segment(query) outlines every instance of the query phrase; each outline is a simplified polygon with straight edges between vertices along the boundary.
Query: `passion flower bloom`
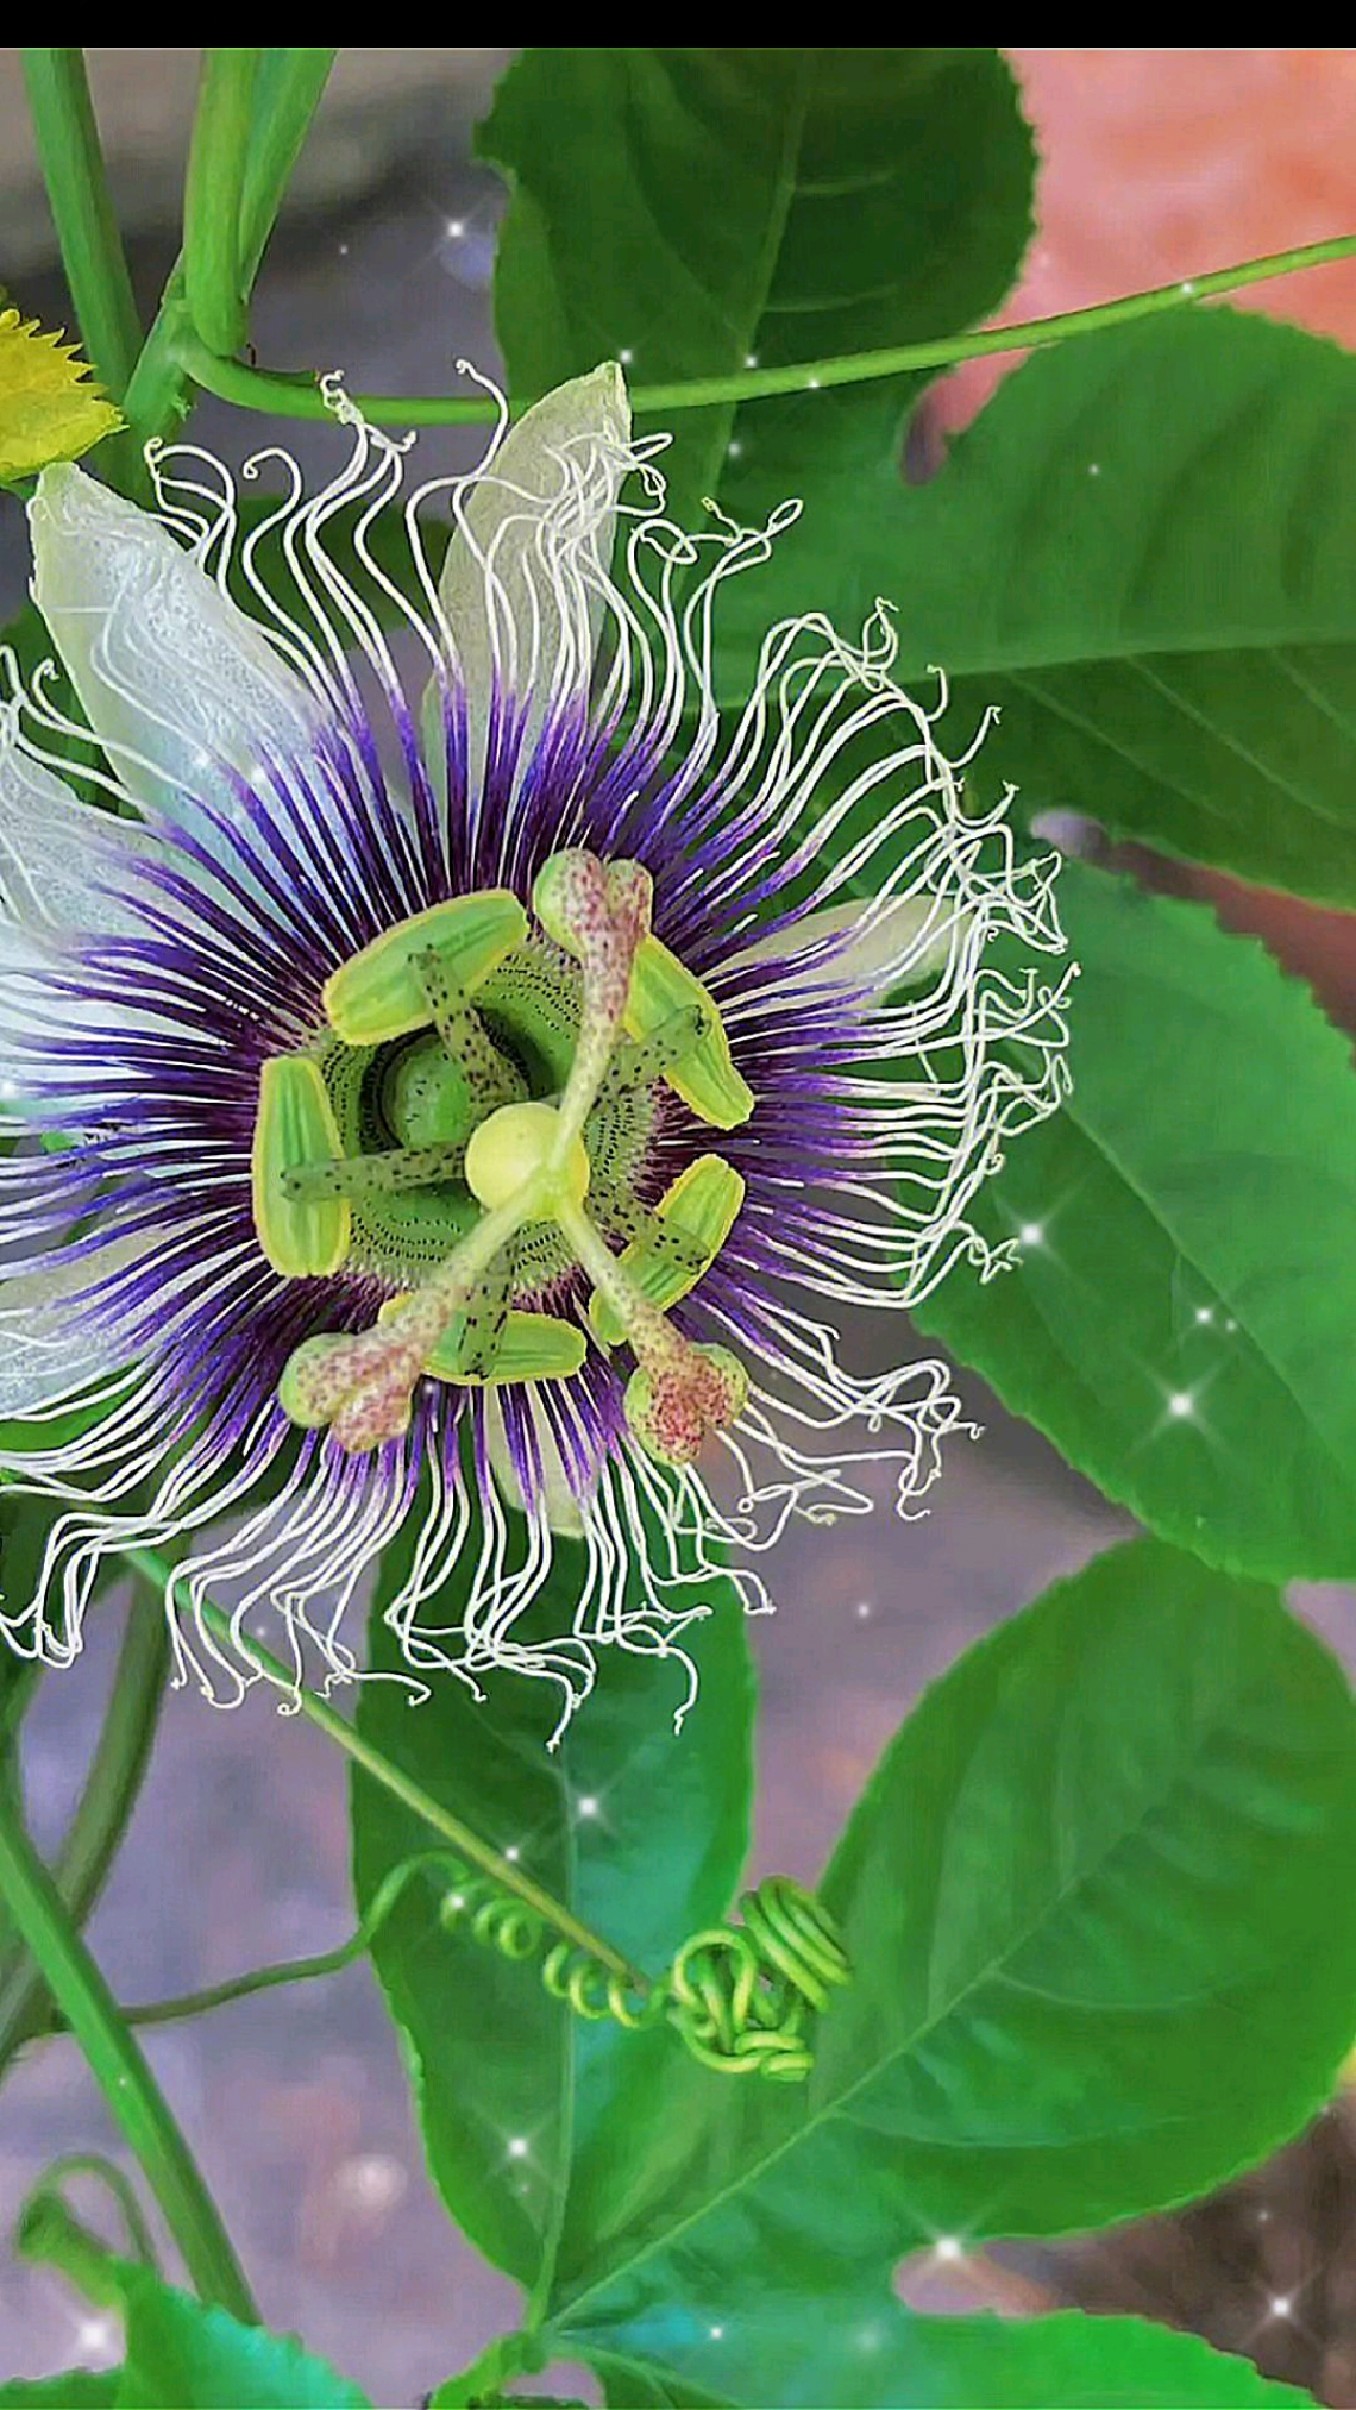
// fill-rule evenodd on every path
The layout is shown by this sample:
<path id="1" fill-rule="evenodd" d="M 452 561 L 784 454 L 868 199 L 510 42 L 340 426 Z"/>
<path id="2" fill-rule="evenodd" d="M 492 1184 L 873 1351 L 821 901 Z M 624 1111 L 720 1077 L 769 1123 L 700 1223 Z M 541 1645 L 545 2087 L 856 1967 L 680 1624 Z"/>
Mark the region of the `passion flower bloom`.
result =
<path id="1" fill-rule="evenodd" d="M 412 1676 L 513 1666 L 583 1695 L 601 1643 L 673 1655 L 719 1564 L 763 1604 L 755 1560 L 795 1514 L 821 1520 L 871 1504 L 873 1462 L 892 1466 L 902 1509 L 927 1487 L 962 1409 L 935 1361 L 857 1379 L 840 1361 L 837 1322 L 917 1302 L 960 1256 L 996 1268 L 968 1210 L 1010 1135 L 1055 1107 L 1065 1087 L 1052 860 L 1019 860 L 1001 803 L 971 802 L 926 710 L 892 682 L 893 635 L 882 610 L 854 645 L 816 615 L 772 627 L 743 705 L 720 708 L 714 655 L 722 587 L 765 560 L 791 509 L 764 528 L 683 533 L 666 518 L 656 441 L 634 442 L 618 369 L 565 386 L 496 438 L 480 471 L 402 494 L 408 453 L 330 392 L 352 449 L 340 477 L 310 500 L 289 461 L 285 499 L 245 517 L 228 473 L 192 447 L 151 456 L 159 510 L 144 513 L 69 465 L 46 471 L 31 507 L 36 597 L 88 723 L 77 728 L 56 704 L 51 669 L 0 703 L 0 1021 L 13 1107 L 1 1176 L 0 1401 L 10 1476 L 61 1500 L 36 1595 L 6 1597 L 4 1627 L 19 1650 L 68 1660 L 108 1552 L 167 1545 L 178 1670 L 234 1697 L 256 1668 L 215 1641 L 197 1611 L 209 1592 L 260 1631 L 271 1609 L 297 1670 L 313 1648 L 340 1679 L 360 1671 L 342 1620 L 364 1569 L 413 1517 L 408 1579 L 388 1608 Z M 452 539 L 437 577 L 425 530 L 451 512 Z"/>

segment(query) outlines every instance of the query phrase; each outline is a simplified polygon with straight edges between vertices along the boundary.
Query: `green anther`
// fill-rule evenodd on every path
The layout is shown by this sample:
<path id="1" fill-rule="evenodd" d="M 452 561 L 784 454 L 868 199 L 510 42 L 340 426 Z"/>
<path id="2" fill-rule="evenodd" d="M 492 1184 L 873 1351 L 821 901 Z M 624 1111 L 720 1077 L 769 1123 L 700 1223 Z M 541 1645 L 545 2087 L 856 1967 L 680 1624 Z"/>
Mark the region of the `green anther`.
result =
<path id="1" fill-rule="evenodd" d="M 701 1005 L 687 1005 L 674 1012 L 643 1039 L 627 1039 L 617 1045 L 600 1085 L 596 1105 L 605 1106 L 618 1096 L 639 1087 L 648 1087 L 666 1076 L 689 1057 L 707 1030 L 710 1015 Z"/>
<path id="2" fill-rule="evenodd" d="M 526 1095 L 526 1083 L 520 1072 L 506 1061 L 471 1007 L 467 993 L 452 976 L 446 957 L 434 949 L 414 958 L 413 969 L 429 1006 L 442 1047 L 458 1069 L 476 1118 Z"/>
<path id="3" fill-rule="evenodd" d="M 418 971 L 419 959 L 434 949 L 443 960 L 450 983 L 464 995 L 473 993 L 528 935 L 527 914 L 508 890 L 488 890 L 437 905 L 388 930 L 333 974 L 323 991 L 324 1010 L 338 1037 L 350 1046 L 374 1046 L 431 1024 L 435 1018 Z"/>
<path id="4" fill-rule="evenodd" d="M 325 1083 L 315 1059 L 307 1055 L 287 1055 L 267 1059 L 262 1068 L 252 1156 L 253 1219 L 260 1245 L 271 1266 L 285 1277 L 319 1276 L 337 1271 L 346 1258 L 351 1238 L 351 1208 L 343 1195 L 297 1196 L 289 1193 L 288 1175 L 306 1166 L 335 1162 L 342 1154 L 341 1140 Z"/>
<path id="5" fill-rule="evenodd" d="M 705 986 L 652 934 L 643 937 L 636 951 L 624 1021 L 628 1035 L 637 1040 L 647 1039 L 683 1008 L 700 1009 L 704 1023 L 702 1034 L 681 1062 L 666 1069 L 662 1077 L 701 1119 L 718 1128 L 735 1128 L 751 1117 L 756 1099 L 734 1065 L 727 1037 L 717 1008 Z"/>
<path id="6" fill-rule="evenodd" d="M 743 1203 L 746 1185 L 740 1174 L 716 1155 L 707 1154 L 685 1168 L 618 1259 L 633 1285 L 658 1311 L 665 1312 L 691 1291 L 719 1256 Z M 596 1292 L 589 1307 L 590 1325 L 604 1345 L 620 1344 L 626 1331 L 615 1305 Z"/>
<path id="7" fill-rule="evenodd" d="M 468 1386 L 495 1386 L 520 1381 L 570 1378 L 582 1368 L 587 1352 L 586 1334 L 578 1327 L 541 1312 L 514 1309 L 506 1316 L 491 1369 L 483 1375 L 467 1369 L 463 1353 L 464 1319 L 459 1316 L 442 1343 L 427 1360 L 425 1369 L 430 1377 Z M 387 1320 L 408 1298 L 392 1298 L 381 1310 L 379 1320 Z"/>

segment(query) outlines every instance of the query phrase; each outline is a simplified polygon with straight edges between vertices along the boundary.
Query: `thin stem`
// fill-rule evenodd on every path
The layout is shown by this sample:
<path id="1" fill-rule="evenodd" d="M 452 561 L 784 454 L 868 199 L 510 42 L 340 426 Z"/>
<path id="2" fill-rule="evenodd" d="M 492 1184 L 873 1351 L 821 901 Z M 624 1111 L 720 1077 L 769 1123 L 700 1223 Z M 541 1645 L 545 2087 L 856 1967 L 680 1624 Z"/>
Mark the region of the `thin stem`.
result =
<path id="1" fill-rule="evenodd" d="M 178 357 L 180 344 L 192 335 L 184 287 L 183 261 L 178 262 L 167 281 L 157 315 L 127 389 L 122 406 L 138 451 L 135 469 L 124 490 L 147 497 L 150 493 L 150 480 L 141 457 L 141 448 L 153 438 L 170 439 L 191 410 L 194 394 Z"/>
<path id="2" fill-rule="evenodd" d="M 99 1895 L 128 1826 L 142 1786 L 160 1716 L 170 1661 L 168 1626 L 158 1600 L 140 1594 L 132 1600 L 100 1737 L 80 1801 L 53 1867 L 54 1881 L 73 1925 L 83 1927 Z M 45 1984 L 26 1951 L 0 1975 L 0 2071 L 27 2037 L 40 2028 Z"/>
<path id="3" fill-rule="evenodd" d="M 0 1800 L 0 1893 L 81 2047 L 111 2113 L 143 2169 L 200 2295 L 249 2323 L 257 2323 L 257 2311 L 221 2219 L 169 2107 L 102 1974 L 71 1923 L 49 1871 L 11 1808 Z"/>
<path id="4" fill-rule="evenodd" d="M 244 338 L 246 321 L 244 277 L 242 271 L 241 208 L 246 172 L 255 87 L 262 53 L 258 48 L 214 47 L 205 50 L 187 173 L 184 210 L 184 283 L 190 316 L 197 334 L 214 352 L 231 353 Z"/>
<path id="5" fill-rule="evenodd" d="M 749 369 L 694 380 L 634 387 L 630 398 L 637 415 L 656 415 L 864 382 L 1020 349 L 1037 349 L 1190 306 L 1199 301 L 1302 270 L 1356 256 L 1356 234 L 1313 244 L 1073 312 L 944 339 L 779 367 Z M 324 419 L 332 414 L 313 376 L 266 372 L 215 355 L 190 335 L 180 339 L 177 356 L 185 373 L 205 390 L 242 407 L 295 419 Z M 497 414 L 493 397 L 400 396 L 367 394 L 351 397 L 370 422 L 405 427 L 486 422 Z M 535 396 L 514 401 L 519 414 Z"/>
<path id="6" fill-rule="evenodd" d="M 110 193 L 81 49 L 23 48 L 21 56 L 34 131 L 64 267 L 85 350 L 101 384 L 115 401 L 121 402 L 142 344 L 139 318 Z"/>
<path id="7" fill-rule="evenodd" d="M 94 2178 L 115 2201 L 127 2230 L 127 2239 L 135 2258 L 158 2272 L 159 2266 L 155 2245 L 135 2189 L 123 2169 L 99 2153 L 75 2153 L 64 2155 L 47 2165 L 21 2211 L 18 2223 L 18 2247 L 22 2252 L 28 2223 L 54 2198 L 66 2207 L 62 2185 L 74 2175 Z"/>
<path id="8" fill-rule="evenodd" d="M 229 1616 L 206 1600 L 199 1609 L 205 1624 L 222 1643 L 246 1656 L 265 1679 L 288 1695 L 302 1714 L 347 1754 L 353 1762 L 499 1886 L 512 1893 L 562 1937 L 594 1957 L 642 1994 L 651 1988 L 647 1977 L 512 1862 L 507 1860 L 362 1738 L 347 1720 L 303 1684 L 270 1651 L 234 1625 Z M 171 1568 L 152 1551 L 133 1547 L 122 1551 L 127 1560 L 163 1587 L 171 1578 Z"/>
<path id="9" fill-rule="evenodd" d="M 242 279 L 246 293 L 251 289 L 287 186 L 336 56 L 335 48 L 276 48 L 263 51 L 241 201 L 240 224 Z"/>
<path id="10" fill-rule="evenodd" d="M 121 2311 L 123 2304 L 117 2255 L 75 2213 L 57 2190 L 42 2188 L 25 2207 L 18 2224 L 15 2244 L 20 2256 L 37 2264 L 55 2267 L 75 2290 L 98 2307 Z"/>
<path id="11" fill-rule="evenodd" d="M 475 2405 L 504 2398 L 503 2389 L 512 2379 L 533 2369 L 540 2357 L 534 2338 L 524 2333 L 514 2333 L 496 2339 L 459 2375 L 447 2379 L 439 2386 L 437 2397 L 443 2410 L 475 2410 Z"/>
<path id="12" fill-rule="evenodd" d="M 392 1868 L 377 1889 L 369 1909 L 348 1940 L 324 1952 L 251 1969 L 235 1977 L 190 1993 L 147 2003 L 122 2005 L 128 2024 L 141 2028 L 183 2021 L 260 1992 L 337 1973 L 365 1954 L 415 1876 L 441 1868 L 445 1875 L 449 1862 L 446 1852 L 425 1852 Z M 68 2030 L 57 2016 L 43 2030 L 52 2035 Z"/>
<path id="13" fill-rule="evenodd" d="M 266 51 L 259 74 L 256 111 L 240 204 L 239 242 L 242 287 L 247 297 L 280 207 L 289 173 L 304 139 L 333 54 L 327 51 L 282 49 Z M 168 279 L 159 310 L 134 372 L 123 405 L 137 444 L 174 435 L 191 407 L 192 389 L 178 356 L 180 344 L 192 335 L 181 259 Z M 128 490 L 150 491 L 139 453 L 128 481 Z"/>

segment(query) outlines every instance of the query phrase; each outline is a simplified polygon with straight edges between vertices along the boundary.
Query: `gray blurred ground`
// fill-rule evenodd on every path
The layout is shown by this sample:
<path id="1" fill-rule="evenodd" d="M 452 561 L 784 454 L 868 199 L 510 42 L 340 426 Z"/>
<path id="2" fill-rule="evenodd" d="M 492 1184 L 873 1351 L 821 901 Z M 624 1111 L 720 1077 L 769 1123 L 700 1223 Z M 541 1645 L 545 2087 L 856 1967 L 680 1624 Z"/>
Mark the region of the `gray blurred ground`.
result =
<path id="1" fill-rule="evenodd" d="M 411 2403 L 513 2320 L 514 2292 L 458 2240 L 426 2184 L 394 2039 L 365 1969 L 275 1993 L 150 2037 L 149 2052 L 201 2161 L 272 2324 L 297 2330 L 383 2404 Z M 780 1614 L 754 1627 L 764 1675 L 757 1867 L 812 1877 L 876 1754 L 913 1698 L 976 1637 L 1129 1528 L 1029 1432 L 1005 1419 L 967 1378 L 960 1385 L 987 1431 L 979 1443 L 957 1442 L 930 1515 L 906 1527 L 887 1513 L 788 1543 L 775 1570 Z M 343 366 L 352 388 L 419 391 L 446 386 L 459 353 L 494 367 L 487 289 L 498 200 L 495 181 L 467 164 L 466 131 L 503 52 L 353 52 L 300 201 L 271 250 L 253 322 L 260 357 L 272 366 Z M 186 1991 L 252 1964 L 331 1947 L 351 1930 L 343 1763 L 321 1738 L 256 1697 L 232 1715 L 174 1695 L 131 1837 L 90 1931 L 113 1988 L 128 1999 Z M 148 300 L 164 273 L 194 53 L 99 53 L 101 90 L 118 131 L 117 162 Z M 108 2120 L 71 2044 L 59 2040 L 31 2054 L 0 2093 L 0 2233 L 43 2168 L 59 2152 L 110 2147 Z M 117 1633 L 107 1612 L 74 1670 L 48 1679 L 30 1723 L 27 1775 L 40 1838 L 56 1838 L 96 1732 Z M 0 2374 L 34 2375 L 111 2355 L 117 2337 L 54 2279 L 0 2256 Z M 24 309 L 59 324 L 67 315 L 18 134 L 11 52 L 0 54 L 0 152 L 7 162 L 0 274 Z M 268 426 L 206 403 L 191 432 L 235 461 L 268 437 Z M 0 616 L 20 598 L 25 570 L 17 512 L 0 516 Z M 1306 1602 L 1348 1654 L 1356 1636 L 1350 1601 L 1326 1592 Z M 304 430 L 297 448 L 318 468 L 334 455 L 325 432 Z M 455 437 L 428 438 L 429 468 L 466 458 Z"/>

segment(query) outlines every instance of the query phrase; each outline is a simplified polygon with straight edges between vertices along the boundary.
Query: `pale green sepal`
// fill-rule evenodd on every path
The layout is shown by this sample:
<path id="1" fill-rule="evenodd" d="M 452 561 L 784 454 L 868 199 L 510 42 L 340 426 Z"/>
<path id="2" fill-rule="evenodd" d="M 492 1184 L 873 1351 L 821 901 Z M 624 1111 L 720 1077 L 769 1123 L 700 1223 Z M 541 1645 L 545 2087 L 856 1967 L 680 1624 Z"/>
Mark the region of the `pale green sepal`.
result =
<path id="1" fill-rule="evenodd" d="M 898 988 L 922 984 L 945 970 L 956 947 L 963 944 L 974 916 L 927 894 L 897 898 L 877 910 L 869 898 L 852 899 L 815 910 L 789 928 L 757 941 L 736 956 L 734 967 L 763 962 L 779 964 L 787 977 L 838 987 L 860 988 L 868 1004 Z M 846 937 L 849 941 L 819 965 L 808 959 L 817 949 Z"/>
<path id="2" fill-rule="evenodd" d="M 528 705 L 528 750 L 548 714 L 586 695 L 591 678 L 600 575 L 605 578 L 611 557 L 618 493 L 629 466 L 630 408 L 621 367 L 609 362 L 545 395 L 511 426 L 466 497 L 444 563 L 438 590 L 466 690 L 469 758 L 474 770 L 480 765 L 496 681 L 505 695 Z"/>
<path id="3" fill-rule="evenodd" d="M 652 933 L 643 938 L 636 952 L 624 1023 L 629 1036 L 644 1038 L 681 1009 L 696 1006 L 704 1012 L 704 1031 L 679 1064 L 664 1072 L 665 1081 L 703 1121 L 722 1129 L 736 1128 L 749 1118 L 755 1107 L 755 1096 L 734 1065 L 720 1014 L 708 990 Z"/>
<path id="4" fill-rule="evenodd" d="M 351 1206 L 345 1197 L 300 1199 L 284 1194 L 283 1175 L 306 1165 L 341 1159 L 342 1144 L 324 1081 L 315 1060 L 303 1054 L 266 1059 L 262 1069 L 251 1166 L 253 1215 L 260 1246 L 272 1267 L 285 1277 L 318 1276 L 336 1271 L 347 1256 L 351 1235 Z"/>
<path id="5" fill-rule="evenodd" d="M 581 1538 L 585 1531 L 585 1514 L 566 1474 L 554 1433 L 538 1401 L 530 1395 L 525 1402 L 539 1456 L 540 1470 L 539 1487 L 548 1528 L 558 1536 Z M 510 1507 L 522 1513 L 528 1511 L 507 1438 L 499 1399 L 492 1388 L 484 1400 L 484 1427 L 491 1468 L 501 1495 Z"/>
<path id="6" fill-rule="evenodd" d="M 69 464 L 45 469 L 29 508 L 35 570 L 33 593 L 93 729 L 136 799 L 191 827 L 210 849 L 221 850 L 221 833 L 196 806 L 201 799 L 232 816 L 237 808 L 228 773 L 254 778 L 312 749 L 322 708 L 257 627 L 160 521 Z"/>
<path id="7" fill-rule="evenodd" d="M 436 905 L 383 933 L 330 977 L 323 992 L 324 1010 L 338 1037 L 349 1046 L 377 1045 L 431 1023 L 434 1017 L 416 968 L 419 955 L 436 950 L 460 990 L 471 994 L 527 937 L 529 920 L 520 902 L 506 889 L 484 891 Z"/>
<path id="8" fill-rule="evenodd" d="M 706 1154 L 684 1169 L 657 1205 L 650 1225 L 625 1248 L 619 1260 L 632 1285 L 663 1313 L 690 1292 L 718 1257 L 742 1206 L 746 1185 L 740 1174 L 716 1155 Z M 590 1324 L 604 1345 L 618 1345 L 626 1333 L 612 1304 L 596 1292 L 589 1306 Z"/>
<path id="9" fill-rule="evenodd" d="M 18 1418 L 37 1415 L 61 1400 L 110 1377 L 121 1368 L 118 1352 L 106 1335 L 90 1326 L 80 1296 L 165 1243 L 163 1232 L 152 1232 L 119 1239 L 55 1270 L 18 1274 L 0 1280 L 0 1416 Z"/>

